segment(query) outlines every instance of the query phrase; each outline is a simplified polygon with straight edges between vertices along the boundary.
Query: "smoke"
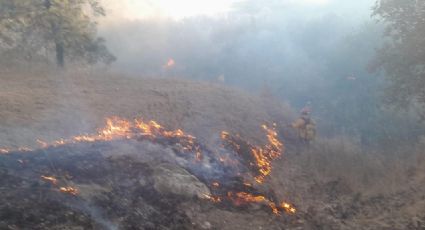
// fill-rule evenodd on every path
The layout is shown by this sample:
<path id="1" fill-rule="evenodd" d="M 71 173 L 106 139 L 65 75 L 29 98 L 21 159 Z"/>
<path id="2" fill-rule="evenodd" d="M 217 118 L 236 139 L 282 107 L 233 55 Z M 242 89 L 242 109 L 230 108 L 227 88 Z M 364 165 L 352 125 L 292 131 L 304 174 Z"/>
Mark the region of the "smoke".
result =
<path id="1" fill-rule="evenodd" d="M 315 115 L 325 118 L 334 117 L 334 124 L 326 124 L 320 121 L 320 128 L 325 133 L 362 135 L 367 136 L 376 120 L 365 123 L 365 117 L 378 117 L 379 97 L 383 87 L 382 80 L 366 71 L 368 63 L 372 59 L 375 49 L 382 41 L 382 25 L 375 22 L 371 17 L 374 0 L 364 0 L 352 2 L 331 0 L 325 1 L 307 1 L 246 0 L 234 2 L 227 13 L 214 15 L 200 15 L 177 19 L 165 16 L 112 20 L 102 26 L 101 32 L 118 59 L 112 68 L 118 72 L 125 72 L 138 77 L 157 77 L 186 78 L 226 84 L 253 92 L 258 92 L 266 86 L 271 94 L 290 103 L 293 107 L 302 108 L 308 101 L 312 102 Z M 369 102 L 363 111 L 355 110 L 356 104 Z M 352 95 L 362 95 L 354 99 Z M 173 65 L 167 65 L 173 59 Z M 360 87 L 367 84 L 369 88 Z M 356 124 L 362 124 L 359 129 Z"/>
<path id="2" fill-rule="evenodd" d="M 369 0 L 358 1 L 351 3 L 336 1 L 266 1 L 248 0 L 233 3 L 229 13 L 212 16 L 205 15 L 176 19 L 165 17 L 142 17 L 134 19 L 122 19 L 108 20 L 103 24 L 101 32 L 108 42 L 109 46 L 118 59 L 114 66 L 115 70 L 140 76 L 163 77 L 183 77 L 213 81 L 224 81 L 229 84 L 249 89 L 258 89 L 264 82 L 290 85 L 294 81 L 301 81 L 298 85 L 311 81 L 317 82 L 324 79 L 317 75 L 327 68 L 326 59 L 346 37 L 354 33 L 366 23 L 370 21 L 370 12 L 373 2 Z M 164 68 L 170 59 L 175 61 L 171 68 Z"/>
<path id="3" fill-rule="evenodd" d="M 109 230 L 118 230 L 120 226 L 118 226 L 107 219 L 102 215 L 102 210 L 99 208 L 88 203 L 86 202 L 80 201 L 76 203 L 68 203 L 69 207 L 83 212 L 90 216 L 90 218 L 96 222 L 102 229 Z"/>

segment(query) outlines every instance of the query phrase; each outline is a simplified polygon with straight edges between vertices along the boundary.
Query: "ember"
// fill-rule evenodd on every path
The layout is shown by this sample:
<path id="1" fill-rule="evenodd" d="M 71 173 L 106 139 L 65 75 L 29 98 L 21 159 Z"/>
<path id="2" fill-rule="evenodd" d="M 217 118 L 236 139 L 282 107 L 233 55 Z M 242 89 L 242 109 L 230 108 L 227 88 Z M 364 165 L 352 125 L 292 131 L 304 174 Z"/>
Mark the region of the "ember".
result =
<path id="1" fill-rule="evenodd" d="M 291 204 L 284 202 L 283 203 L 282 201 L 281 206 L 287 213 L 293 214 L 297 213 L 296 212 L 295 206 L 294 208 Z"/>
<path id="2" fill-rule="evenodd" d="M 79 194 L 77 193 L 79 193 L 77 189 L 69 186 L 67 187 L 60 187 L 59 190 L 61 192 L 70 194 L 75 196 Z"/>
<path id="3" fill-rule="evenodd" d="M 220 203 L 222 201 L 220 197 L 211 195 L 209 194 L 204 194 L 205 199 L 207 199 L 215 203 Z"/>
<path id="4" fill-rule="evenodd" d="M 244 192 L 239 192 L 235 193 L 229 192 L 227 196 L 228 196 L 229 199 L 233 201 L 235 205 L 239 206 L 248 203 L 260 203 L 268 205 L 271 209 L 274 214 L 279 215 L 280 213 L 279 206 L 277 208 L 276 203 L 270 200 L 264 196 L 262 195 L 255 195 Z M 286 212 L 292 214 L 294 214 L 296 211 L 294 207 L 288 203 L 282 202 L 282 206 L 280 208 L 281 208 Z"/>
<path id="5" fill-rule="evenodd" d="M 57 180 L 55 177 L 49 176 L 41 176 L 42 179 L 51 183 L 54 185 L 56 185 L 58 181 Z"/>

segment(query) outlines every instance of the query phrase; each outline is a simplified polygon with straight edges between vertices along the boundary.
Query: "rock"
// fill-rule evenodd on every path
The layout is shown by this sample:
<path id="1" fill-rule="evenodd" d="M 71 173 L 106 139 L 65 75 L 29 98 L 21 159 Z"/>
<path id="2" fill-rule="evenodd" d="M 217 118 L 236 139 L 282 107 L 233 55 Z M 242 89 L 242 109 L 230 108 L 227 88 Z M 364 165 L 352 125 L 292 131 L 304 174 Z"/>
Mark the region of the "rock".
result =
<path id="1" fill-rule="evenodd" d="M 211 223 L 207 221 L 205 221 L 201 226 L 202 229 L 211 229 L 212 227 Z"/>
<path id="2" fill-rule="evenodd" d="M 204 194 L 210 194 L 210 191 L 208 187 L 197 179 L 197 178 L 184 169 L 176 165 L 168 164 L 162 164 L 155 168 L 153 177 L 155 190 L 164 195 L 171 194 L 178 195 L 189 198 L 195 197 L 202 198 L 204 197 Z"/>

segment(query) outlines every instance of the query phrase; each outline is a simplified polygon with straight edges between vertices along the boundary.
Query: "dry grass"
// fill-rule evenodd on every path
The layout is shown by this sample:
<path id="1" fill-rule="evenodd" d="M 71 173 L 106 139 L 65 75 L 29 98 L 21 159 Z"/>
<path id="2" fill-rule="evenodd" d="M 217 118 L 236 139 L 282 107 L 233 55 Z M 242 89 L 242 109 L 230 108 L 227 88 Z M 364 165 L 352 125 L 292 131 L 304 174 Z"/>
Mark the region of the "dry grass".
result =
<path id="1" fill-rule="evenodd" d="M 47 141 L 93 131 L 103 125 L 104 118 L 110 116 L 120 116 L 128 118 L 140 117 L 157 120 L 171 128 L 182 128 L 208 142 L 214 142 L 217 135 L 221 130 L 228 130 L 242 135 L 253 141 L 260 141 L 265 135 L 259 127 L 263 122 L 277 122 L 282 128 L 296 117 L 289 105 L 280 103 L 269 94 L 258 97 L 237 90 L 214 84 L 174 79 L 148 79 L 109 74 L 94 74 L 89 71 L 82 71 L 64 74 L 59 74 L 42 70 L 32 74 L 0 73 L 0 146 L 34 146 L 37 138 Z M 416 147 L 400 147 L 389 152 L 381 152 L 382 150 L 366 150 L 346 138 L 320 140 L 308 148 L 301 148 L 299 154 L 289 154 L 284 160 L 289 161 L 291 165 L 290 169 L 276 167 L 287 175 L 297 176 L 308 175 L 310 181 L 318 181 L 323 182 L 341 179 L 354 191 L 375 193 L 397 191 L 413 175 L 420 177 L 417 172 L 424 171 L 424 155 L 425 139 Z M 291 181 L 286 181 L 283 186 L 290 187 Z M 295 191 L 297 186 L 292 186 Z"/>
<path id="2" fill-rule="evenodd" d="M 121 116 L 127 118 L 141 117 L 156 120 L 171 128 L 182 128 L 206 142 L 215 142 L 218 132 L 225 130 L 239 134 L 254 142 L 264 139 L 264 132 L 258 127 L 265 122 L 278 122 L 280 130 L 287 130 L 287 124 L 296 117 L 289 106 L 278 102 L 269 96 L 258 97 L 237 90 L 214 84 L 174 79 L 148 79 L 108 74 L 93 74 L 87 71 L 83 71 L 65 74 L 47 73 L 42 71 L 31 74 L 0 73 L 0 146 L 8 146 L 35 145 L 35 140 L 40 139 L 48 141 L 87 132 L 92 132 L 103 124 L 103 118 L 110 116 Z M 327 199 L 334 194 L 334 199 L 355 194 L 371 197 L 380 195 L 394 197 L 395 202 L 410 202 L 423 201 L 416 205 L 407 205 L 405 209 L 396 210 L 409 215 L 425 212 L 423 205 L 425 201 L 420 191 L 425 191 L 425 138 L 415 146 L 397 146 L 392 148 L 370 149 L 363 148 L 348 138 L 320 139 L 309 147 L 291 145 L 290 140 L 286 143 L 288 150 L 280 161 L 275 162 L 272 176 L 270 182 L 279 197 L 295 203 L 301 209 L 307 210 L 311 206 L 326 206 Z M 400 198 L 395 195 L 406 191 L 408 198 Z"/>
<path id="3" fill-rule="evenodd" d="M 74 135 L 81 133 L 92 132 L 103 125 L 104 118 L 111 116 L 118 116 L 129 118 L 142 117 L 146 119 L 154 119 L 171 128 L 182 128 L 205 141 L 212 141 L 223 130 L 242 134 L 251 140 L 257 141 L 264 136 L 260 127 L 261 123 L 274 121 L 274 117 L 278 117 L 280 123 L 284 121 L 287 107 L 270 106 L 270 102 L 265 103 L 263 99 L 240 91 L 215 84 L 188 81 L 177 79 L 148 79 L 110 74 L 92 74 L 88 70 L 64 74 L 60 74 L 52 72 L 35 72 L 31 74 L 6 73 L 0 73 L 0 139 L 0 146 L 9 146 L 34 145 L 36 139 L 51 140 Z M 271 108 L 275 109 L 272 116 L 267 112 Z"/>
<path id="4" fill-rule="evenodd" d="M 360 193 L 364 195 L 372 196 L 382 194 L 393 194 L 398 192 L 409 186 L 414 186 L 420 181 L 424 181 L 425 175 L 425 157 L 423 153 L 424 144 L 419 144 L 416 146 L 400 146 L 394 149 L 390 152 L 383 152 L 378 149 L 365 149 L 354 143 L 348 138 L 336 138 L 332 139 L 324 139 L 320 140 L 308 147 L 303 146 L 287 154 L 287 160 L 284 164 L 291 164 L 307 178 L 310 182 L 318 184 L 324 184 L 334 181 L 341 181 L 351 193 Z M 298 191 L 297 186 L 293 186 L 293 192 Z M 293 182 L 288 181 L 289 185 Z M 301 174 L 297 172 L 294 174 Z"/>

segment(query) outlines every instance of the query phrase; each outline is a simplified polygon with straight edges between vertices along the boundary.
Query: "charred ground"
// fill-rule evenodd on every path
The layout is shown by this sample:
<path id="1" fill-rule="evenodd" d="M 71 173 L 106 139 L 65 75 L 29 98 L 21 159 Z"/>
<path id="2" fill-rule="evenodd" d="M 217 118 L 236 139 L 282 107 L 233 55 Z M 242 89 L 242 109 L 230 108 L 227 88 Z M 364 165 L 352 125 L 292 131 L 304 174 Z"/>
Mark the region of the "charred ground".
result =
<path id="1" fill-rule="evenodd" d="M 347 140 L 332 140 L 322 139 L 307 148 L 297 146 L 284 136 L 286 150 L 283 156 L 273 163 L 273 172 L 263 185 L 250 191 L 288 199 L 295 204 L 298 210 L 296 215 L 273 215 L 267 205 L 252 204 L 240 207 L 226 204 L 218 204 L 198 197 L 198 193 L 210 190 L 212 186 L 196 172 L 174 160 L 175 149 L 170 146 L 138 140 L 70 144 L 27 152 L 18 151 L 0 157 L 2 192 L 0 210 L 0 227 L 6 229 L 241 229 L 425 229 L 423 155 L 421 146 L 414 146 L 408 150 L 413 153 L 409 156 L 383 155 L 377 152 L 368 152 Z M 279 130 L 281 134 L 286 132 L 285 125 L 294 118 L 288 106 L 276 104 L 269 98 L 261 98 L 218 85 L 177 80 L 144 80 L 120 76 L 93 76 L 86 73 L 59 77 L 48 74 L 38 78 L 26 75 L 2 78 L 1 141 L 2 146 L 16 147 L 23 146 L 37 148 L 36 139 L 50 141 L 90 132 L 101 126 L 105 118 L 114 115 L 128 118 L 141 117 L 158 120 L 171 129 L 182 128 L 189 133 L 197 136 L 205 148 L 216 145 L 220 131 L 225 130 L 240 135 L 251 143 L 262 144 L 266 141 L 263 132 L 259 126 L 265 122 L 274 121 L 281 125 Z M 60 187 L 77 187 L 80 195 L 60 192 Z M 40 176 L 55 176 L 58 180 L 56 186 Z M 236 178 L 229 181 L 229 186 L 240 186 L 241 181 Z"/>

